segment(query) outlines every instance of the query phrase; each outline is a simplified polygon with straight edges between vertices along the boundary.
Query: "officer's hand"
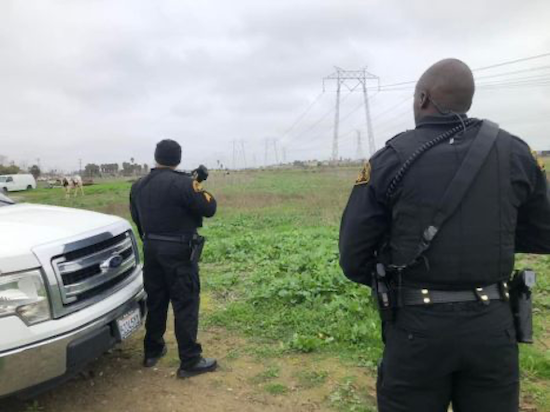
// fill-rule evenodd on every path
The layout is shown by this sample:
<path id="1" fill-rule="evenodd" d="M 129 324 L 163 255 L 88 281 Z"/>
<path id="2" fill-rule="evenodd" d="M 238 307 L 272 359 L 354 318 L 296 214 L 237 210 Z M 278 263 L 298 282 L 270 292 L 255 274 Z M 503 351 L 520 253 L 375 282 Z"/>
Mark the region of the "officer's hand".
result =
<path id="1" fill-rule="evenodd" d="M 198 168 L 193 171 L 193 174 L 195 178 L 198 182 L 201 182 L 207 180 L 208 176 L 209 175 L 208 170 L 204 165 L 200 165 Z"/>

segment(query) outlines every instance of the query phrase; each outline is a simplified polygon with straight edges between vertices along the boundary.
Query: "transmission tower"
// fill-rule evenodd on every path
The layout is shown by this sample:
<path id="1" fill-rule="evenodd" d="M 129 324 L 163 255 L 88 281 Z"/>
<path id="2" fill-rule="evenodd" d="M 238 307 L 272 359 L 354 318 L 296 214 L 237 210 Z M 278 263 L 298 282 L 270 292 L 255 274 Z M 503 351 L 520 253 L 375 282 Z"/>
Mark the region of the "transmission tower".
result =
<path id="1" fill-rule="evenodd" d="M 244 140 L 241 140 L 241 145 L 242 157 L 245 170 L 247 167 L 246 156 L 245 149 L 245 145 Z"/>
<path id="2" fill-rule="evenodd" d="M 276 162 L 277 166 L 279 163 L 279 158 L 277 146 L 277 139 L 273 139 L 273 146 Z"/>
<path id="3" fill-rule="evenodd" d="M 336 97 L 335 118 L 333 142 L 332 155 L 332 159 L 335 163 L 338 159 L 339 118 L 341 89 L 344 85 L 351 93 L 361 86 L 364 97 L 365 110 L 369 149 L 370 155 L 374 154 L 375 150 L 375 145 L 370 113 L 367 84 L 369 81 L 376 82 L 379 89 L 380 85 L 379 77 L 368 72 L 365 68 L 358 70 L 345 70 L 335 66 L 336 72 L 328 76 L 323 79 L 323 89 L 327 80 L 336 80 Z"/>
<path id="4" fill-rule="evenodd" d="M 236 154 L 237 150 L 236 146 L 236 142 L 237 141 L 233 140 L 232 155 L 232 162 L 233 170 L 236 170 Z"/>

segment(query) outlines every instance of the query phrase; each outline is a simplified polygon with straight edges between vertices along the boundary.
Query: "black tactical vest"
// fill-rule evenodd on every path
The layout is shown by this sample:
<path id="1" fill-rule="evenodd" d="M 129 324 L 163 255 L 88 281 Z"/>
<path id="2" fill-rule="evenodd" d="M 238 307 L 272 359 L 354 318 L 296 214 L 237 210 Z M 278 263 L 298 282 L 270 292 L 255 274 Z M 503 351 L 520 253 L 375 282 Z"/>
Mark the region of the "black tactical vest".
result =
<path id="1" fill-rule="evenodd" d="M 456 213 L 446 221 L 421 262 L 403 273 L 403 283 L 410 286 L 446 289 L 463 289 L 486 285 L 508 279 L 513 269 L 514 261 L 514 243 L 517 212 L 511 185 L 510 172 L 510 152 L 511 136 L 501 129 L 496 142 L 480 172 Z M 456 138 L 452 144 L 445 142 L 432 148 L 422 155 L 406 174 L 392 202 L 392 222 L 389 249 L 392 263 L 402 265 L 410 262 L 417 250 L 423 230 L 430 224 L 431 217 L 445 191 L 461 164 L 479 128 L 475 127 Z M 404 163 L 418 147 L 455 125 L 437 124 L 424 126 L 400 135 L 388 142 Z"/>

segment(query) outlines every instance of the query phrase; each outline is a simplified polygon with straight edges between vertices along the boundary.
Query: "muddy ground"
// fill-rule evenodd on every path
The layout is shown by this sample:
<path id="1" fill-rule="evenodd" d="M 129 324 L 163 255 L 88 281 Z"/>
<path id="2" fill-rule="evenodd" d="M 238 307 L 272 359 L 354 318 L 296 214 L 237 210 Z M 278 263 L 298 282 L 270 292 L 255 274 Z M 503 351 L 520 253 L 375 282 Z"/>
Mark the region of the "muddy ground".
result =
<path id="1" fill-rule="evenodd" d="M 368 412 L 375 411 L 375 380 L 372 370 L 355 366 L 330 354 L 290 354 L 283 351 L 278 344 L 253 341 L 218 327 L 203 328 L 199 334 L 206 356 L 217 358 L 220 365 L 217 371 L 185 380 L 175 378 L 175 373 L 179 364 L 176 343 L 169 322 L 167 337 L 168 353 L 155 368 L 146 369 L 141 366 L 143 329 L 128 340 L 89 365 L 84 372 L 58 387 L 31 400 L 7 399 L 0 400 L 0 412 L 182 412 L 186 411 L 209 412 L 226 412 L 287 411 L 291 412 L 334 411 Z M 521 412 L 543 412 L 525 398 L 522 403 Z"/>
<path id="2" fill-rule="evenodd" d="M 30 401 L 22 401 L 14 399 L 0 400 L 0 412 L 127 412 L 234 411 L 312 411 L 346 410 L 368 411 L 373 401 L 369 393 L 373 393 L 373 379 L 368 370 L 345 365 L 332 357 L 320 355 L 281 355 L 276 346 L 254 343 L 220 328 L 211 328 L 201 331 L 200 340 L 207 356 L 216 357 L 220 363 L 219 371 L 184 380 L 178 379 L 174 375 L 178 366 L 177 350 L 172 333 L 168 334 L 168 355 L 153 369 L 144 369 L 141 365 L 142 355 L 141 346 L 142 331 L 118 347 L 91 364 L 84 373 L 57 388 Z"/>

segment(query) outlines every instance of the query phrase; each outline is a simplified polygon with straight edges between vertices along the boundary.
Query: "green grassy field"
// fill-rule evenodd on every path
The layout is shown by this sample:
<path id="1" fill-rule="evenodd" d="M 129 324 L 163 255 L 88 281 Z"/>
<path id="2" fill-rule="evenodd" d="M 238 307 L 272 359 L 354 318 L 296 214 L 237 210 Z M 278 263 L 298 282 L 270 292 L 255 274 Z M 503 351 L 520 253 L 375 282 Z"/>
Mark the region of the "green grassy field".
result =
<path id="1" fill-rule="evenodd" d="M 289 353 L 325 354 L 368 369 L 373 373 L 382 349 L 380 341 L 378 316 L 373 307 L 368 289 L 347 281 L 338 266 L 337 240 L 339 220 L 358 170 L 347 168 L 327 169 L 262 171 L 212 176 L 207 185 L 219 201 L 219 211 L 215 218 L 207 221 L 203 233 L 209 238 L 202 263 L 203 289 L 209 297 L 209 310 L 203 317 L 203 325 L 229 329 L 247 337 L 251 342 L 268 343 L 266 356 L 284 356 Z M 521 354 L 524 404 L 545 412 L 550 410 L 550 298 L 550 257 L 519 256 L 518 267 L 531 266 L 539 272 L 539 281 L 536 296 L 536 322 L 537 342 L 534 346 L 521 346 Z M 60 189 L 43 189 L 17 195 L 21 200 L 96 210 L 129 218 L 127 202 L 130 182 L 118 182 L 87 187 L 85 197 L 65 199 Z M 369 405 L 364 405 L 353 410 L 368 410 Z"/>

